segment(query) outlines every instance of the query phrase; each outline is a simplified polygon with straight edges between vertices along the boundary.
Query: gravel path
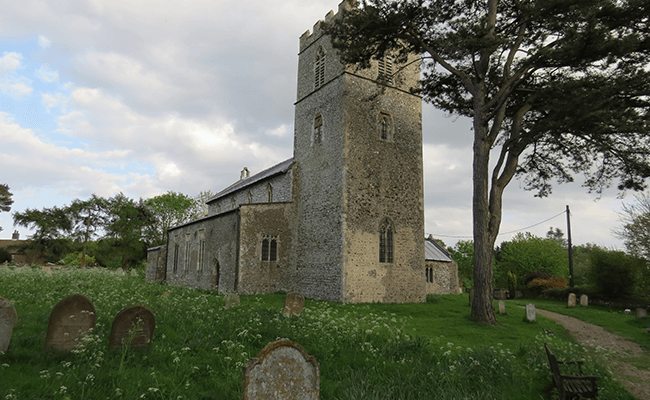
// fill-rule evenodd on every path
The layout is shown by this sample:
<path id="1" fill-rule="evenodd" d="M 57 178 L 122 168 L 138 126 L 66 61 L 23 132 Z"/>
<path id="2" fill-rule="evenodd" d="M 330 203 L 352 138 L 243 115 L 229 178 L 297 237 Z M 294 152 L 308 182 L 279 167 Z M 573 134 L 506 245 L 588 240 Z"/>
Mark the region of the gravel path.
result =
<path id="1" fill-rule="evenodd" d="M 621 356 L 628 357 L 649 357 L 650 355 L 635 343 L 624 339 L 603 329 L 602 327 L 584 322 L 572 317 L 543 310 L 537 309 L 537 313 L 553 320 L 564 326 L 576 339 L 582 346 L 601 347 L 611 349 Z M 646 400 L 650 400 L 650 371 L 637 369 L 631 364 L 616 360 L 610 360 L 616 367 L 614 370 L 614 377 L 633 395 L 639 399 Z"/>

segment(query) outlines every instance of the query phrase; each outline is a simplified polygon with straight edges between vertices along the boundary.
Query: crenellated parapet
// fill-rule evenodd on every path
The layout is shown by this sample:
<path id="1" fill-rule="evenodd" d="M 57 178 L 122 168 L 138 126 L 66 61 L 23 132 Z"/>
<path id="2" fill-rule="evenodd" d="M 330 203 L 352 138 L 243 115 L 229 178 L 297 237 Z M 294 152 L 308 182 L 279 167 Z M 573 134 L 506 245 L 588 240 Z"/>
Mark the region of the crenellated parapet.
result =
<path id="1" fill-rule="evenodd" d="M 338 7 L 338 11 L 336 14 L 331 10 L 327 13 L 324 20 L 320 20 L 315 23 L 311 32 L 308 29 L 300 38 L 300 53 L 324 34 L 322 27 L 323 22 L 328 23 L 340 16 L 342 12 L 358 7 L 358 0 L 343 0 Z"/>

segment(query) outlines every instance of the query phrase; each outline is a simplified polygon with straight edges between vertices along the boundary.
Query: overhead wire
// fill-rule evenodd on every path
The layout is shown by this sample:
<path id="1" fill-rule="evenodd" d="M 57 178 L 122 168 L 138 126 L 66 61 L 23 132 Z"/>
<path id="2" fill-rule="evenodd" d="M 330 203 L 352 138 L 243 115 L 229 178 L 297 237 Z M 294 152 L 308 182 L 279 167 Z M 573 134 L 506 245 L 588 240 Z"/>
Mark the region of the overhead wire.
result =
<path id="1" fill-rule="evenodd" d="M 499 233 L 498 236 L 510 234 L 526 230 L 537 226 L 554 219 L 561 215 L 565 214 L 567 210 L 563 210 L 563 211 L 549 218 L 529 226 L 521 228 L 511 231 Z M 473 236 L 458 236 L 448 235 L 436 234 L 432 234 L 432 236 L 436 237 L 459 238 L 473 238 Z"/>

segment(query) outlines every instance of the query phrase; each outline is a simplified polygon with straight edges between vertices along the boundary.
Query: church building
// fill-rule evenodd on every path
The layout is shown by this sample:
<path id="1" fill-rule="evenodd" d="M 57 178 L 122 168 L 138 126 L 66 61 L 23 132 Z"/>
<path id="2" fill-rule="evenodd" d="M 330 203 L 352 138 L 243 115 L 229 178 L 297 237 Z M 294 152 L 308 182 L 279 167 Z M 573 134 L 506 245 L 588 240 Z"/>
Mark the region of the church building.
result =
<path id="1" fill-rule="evenodd" d="M 169 229 L 167 245 L 149 249 L 146 279 L 240 294 L 269 293 L 277 291 L 297 291 L 309 298 L 346 302 L 424 302 L 428 293 L 458 293 L 457 267 L 440 246 L 424 238 L 424 222 L 422 132 L 422 100 L 408 90 L 417 85 L 420 78 L 419 62 L 416 55 L 404 65 L 396 65 L 389 56 L 372 62 L 369 69 L 342 64 L 320 22 L 300 37 L 300 43 L 293 157 L 254 175 L 244 168 L 238 181 L 209 200 L 207 217 Z M 438 258 L 425 260 L 425 247 Z M 324 20 L 328 22 L 338 16 L 330 11 Z M 437 276 L 445 276 L 444 284 L 434 281 Z M 338 10 L 350 5 L 344 0 Z"/>

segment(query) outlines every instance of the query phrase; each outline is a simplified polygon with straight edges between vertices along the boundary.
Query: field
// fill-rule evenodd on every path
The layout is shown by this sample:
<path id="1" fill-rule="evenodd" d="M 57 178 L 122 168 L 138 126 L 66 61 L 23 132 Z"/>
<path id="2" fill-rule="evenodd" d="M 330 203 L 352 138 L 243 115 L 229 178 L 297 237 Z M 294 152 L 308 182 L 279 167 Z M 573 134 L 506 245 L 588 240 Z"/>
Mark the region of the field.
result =
<path id="1" fill-rule="evenodd" d="M 550 383 L 550 374 L 542 343 L 547 342 L 559 358 L 578 358 L 590 360 L 594 354 L 585 351 L 562 329 L 552 321 L 539 317 L 537 323 L 523 322 L 524 310 L 509 301 L 506 316 L 499 317 L 500 326 L 484 326 L 470 320 L 467 296 L 436 296 L 421 304 L 345 304 L 306 300 L 302 317 L 286 317 L 281 314 L 285 294 L 242 296 L 240 307 L 225 309 L 225 295 L 212 292 L 144 282 L 143 274 L 132 276 L 101 269 L 73 269 L 53 270 L 51 275 L 38 268 L 0 267 L 0 294 L 14 304 L 19 320 L 15 327 L 8 352 L 0 356 L 0 399 L 237 399 L 241 397 L 242 367 L 267 344 L 280 338 L 287 338 L 299 344 L 320 363 L 321 399 L 540 399 L 553 397 L 546 389 Z M 43 350 L 49 314 L 59 300 L 77 292 L 93 301 L 97 315 L 97 326 L 74 351 L 65 355 L 44 354 Z M 155 314 L 156 324 L 152 347 L 144 351 L 107 351 L 108 337 L 113 318 L 124 308 L 136 304 L 146 305 Z M 633 399 L 610 376 L 606 362 L 592 363 L 585 372 L 603 377 L 600 397 L 604 399 Z M 597 359 L 610 356 L 605 351 Z"/>

